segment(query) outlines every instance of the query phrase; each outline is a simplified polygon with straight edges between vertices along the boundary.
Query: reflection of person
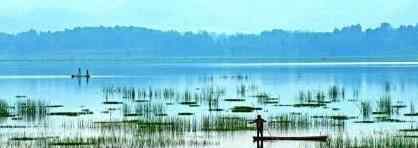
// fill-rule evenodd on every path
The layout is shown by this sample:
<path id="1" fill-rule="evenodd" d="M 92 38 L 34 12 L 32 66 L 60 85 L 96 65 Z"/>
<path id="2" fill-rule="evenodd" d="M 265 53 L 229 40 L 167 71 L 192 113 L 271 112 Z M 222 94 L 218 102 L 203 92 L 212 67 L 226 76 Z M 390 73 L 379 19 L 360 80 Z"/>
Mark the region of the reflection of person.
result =
<path id="1" fill-rule="evenodd" d="M 263 141 L 257 141 L 257 148 L 263 148 Z"/>
<path id="2" fill-rule="evenodd" d="M 250 123 L 254 123 L 256 124 L 257 136 L 258 137 L 263 137 L 263 126 L 264 122 L 265 122 L 267 121 L 263 119 L 262 120 L 261 115 L 257 115 L 257 119 L 256 119 L 252 122 Z"/>

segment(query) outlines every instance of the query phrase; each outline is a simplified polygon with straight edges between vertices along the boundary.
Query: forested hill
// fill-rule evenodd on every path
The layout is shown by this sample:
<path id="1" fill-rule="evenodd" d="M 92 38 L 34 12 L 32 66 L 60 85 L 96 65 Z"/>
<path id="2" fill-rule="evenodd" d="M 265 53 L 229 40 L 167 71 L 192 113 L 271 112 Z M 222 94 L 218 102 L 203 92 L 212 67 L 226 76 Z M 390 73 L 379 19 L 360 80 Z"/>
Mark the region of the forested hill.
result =
<path id="1" fill-rule="evenodd" d="M 17 56 L 22 55 L 26 56 L 35 55 L 39 56 L 39 53 L 46 57 L 51 53 L 58 53 L 63 55 L 77 53 L 80 57 L 84 54 L 92 54 L 89 56 L 101 56 L 107 53 L 111 54 L 124 53 L 130 56 L 139 57 L 190 57 L 194 56 L 239 57 L 281 57 L 290 58 L 294 57 L 321 58 L 340 56 L 355 57 L 394 57 L 413 56 L 418 55 L 418 26 L 414 25 L 394 27 L 387 23 L 382 23 L 380 27 L 367 29 L 362 28 L 359 24 L 336 29 L 332 32 L 308 32 L 277 30 L 272 30 L 254 34 L 237 34 L 227 35 L 204 32 L 187 32 L 165 31 L 156 30 L 139 27 L 83 27 L 54 32 L 38 32 L 33 30 L 15 34 L 0 33 L 0 51 L 2 51 L 2 57 L 7 57 L 7 55 L 13 55 Z"/>

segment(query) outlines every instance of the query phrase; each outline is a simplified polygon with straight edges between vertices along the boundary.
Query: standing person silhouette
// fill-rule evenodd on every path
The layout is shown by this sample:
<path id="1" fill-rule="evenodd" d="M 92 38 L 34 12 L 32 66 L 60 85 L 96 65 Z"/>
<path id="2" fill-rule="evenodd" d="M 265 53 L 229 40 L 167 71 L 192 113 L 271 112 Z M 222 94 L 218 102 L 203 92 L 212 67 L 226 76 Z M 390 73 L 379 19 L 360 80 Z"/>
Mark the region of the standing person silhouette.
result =
<path id="1" fill-rule="evenodd" d="M 86 77 L 89 78 L 90 76 L 88 68 L 86 71 Z"/>
<path id="2" fill-rule="evenodd" d="M 253 121 L 250 123 L 255 123 L 256 125 L 257 134 L 257 138 L 263 137 L 263 125 L 265 121 L 266 123 L 266 120 L 262 119 L 261 115 L 257 115 L 257 118 Z"/>

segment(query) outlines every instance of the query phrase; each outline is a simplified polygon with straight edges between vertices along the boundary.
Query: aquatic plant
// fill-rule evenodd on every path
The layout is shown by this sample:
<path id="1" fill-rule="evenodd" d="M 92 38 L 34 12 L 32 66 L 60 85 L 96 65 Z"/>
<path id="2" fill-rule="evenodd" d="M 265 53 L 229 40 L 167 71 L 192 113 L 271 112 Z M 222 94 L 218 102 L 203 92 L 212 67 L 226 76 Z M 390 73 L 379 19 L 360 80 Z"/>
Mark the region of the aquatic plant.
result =
<path id="1" fill-rule="evenodd" d="M 256 110 L 261 110 L 261 108 L 254 107 L 248 106 L 234 106 L 231 110 L 231 112 L 244 112 L 242 113 L 248 112 L 252 112 Z"/>
<path id="2" fill-rule="evenodd" d="M 249 125 L 249 120 L 243 117 L 235 116 L 203 116 L 201 119 L 201 130 L 206 131 L 228 131 L 247 130 L 253 130 L 256 128 L 253 126 Z"/>
<path id="3" fill-rule="evenodd" d="M 375 118 L 379 121 L 390 122 L 404 122 L 403 120 L 397 119 L 392 119 L 392 115 L 394 112 L 394 110 L 392 104 L 392 100 L 390 96 L 381 96 L 377 102 L 377 111 L 373 112 L 372 113 L 376 115 L 381 115 L 381 116 Z"/>
<path id="4" fill-rule="evenodd" d="M 410 112 L 409 113 L 405 113 L 404 116 L 418 116 L 418 114 L 416 111 L 415 113 L 415 109 L 414 104 L 411 100 L 410 105 Z"/>
<path id="5" fill-rule="evenodd" d="M 318 118 L 318 116 L 314 117 L 311 116 L 307 114 L 291 113 L 283 113 L 276 116 L 271 117 L 268 119 L 270 127 L 272 128 L 281 130 L 285 131 L 295 129 L 306 129 L 324 127 L 331 127 L 333 123 L 331 119 L 325 116 L 322 118 Z"/>
<path id="6" fill-rule="evenodd" d="M 17 113 L 17 115 L 22 117 L 26 120 L 33 121 L 42 119 L 46 117 L 48 109 L 46 103 L 42 101 L 29 99 L 25 99 L 27 100 L 19 100 L 16 105 Z"/>
<path id="7" fill-rule="evenodd" d="M 372 108 L 369 101 L 362 101 L 360 104 L 360 110 L 362 117 L 364 121 L 367 120 L 371 119 L 370 118 L 371 112 L 372 112 Z"/>
<path id="8" fill-rule="evenodd" d="M 7 102 L 3 100 L 0 100 L 0 117 L 5 117 L 9 116 L 9 106 Z"/>
<path id="9" fill-rule="evenodd" d="M 330 138 L 327 142 L 323 143 L 319 143 L 317 147 L 322 148 L 409 148 L 416 147 L 418 144 L 418 139 L 414 138 L 408 138 L 408 137 L 389 134 L 384 134 L 386 135 L 378 135 L 359 137 L 345 137 L 341 135 L 338 135 Z"/>

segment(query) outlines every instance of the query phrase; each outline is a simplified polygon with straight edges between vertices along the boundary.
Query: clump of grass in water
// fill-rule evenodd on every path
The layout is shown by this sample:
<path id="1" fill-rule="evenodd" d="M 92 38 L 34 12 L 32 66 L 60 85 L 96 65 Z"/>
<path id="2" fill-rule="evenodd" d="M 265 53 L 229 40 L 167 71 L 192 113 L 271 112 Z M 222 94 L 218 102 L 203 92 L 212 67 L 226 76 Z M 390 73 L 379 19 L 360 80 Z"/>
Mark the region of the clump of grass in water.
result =
<path id="1" fill-rule="evenodd" d="M 380 97 L 380 98 L 377 102 L 377 111 L 371 113 L 375 115 L 379 115 L 381 116 L 376 117 L 378 121 L 385 122 L 406 122 L 403 120 L 398 119 L 394 119 L 393 120 L 392 115 L 394 112 L 393 106 L 392 104 L 392 100 L 390 96 L 382 96 L 384 97 Z"/>
<path id="2" fill-rule="evenodd" d="M 246 97 L 247 92 L 247 88 L 245 84 L 241 84 L 237 87 L 236 92 L 240 97 Z"/>
<path id="3" fill-rule="evenodd" d="M 190 120 L 191 119 L 187 119 L 176 117 L 166 117 L 154 116 L 151 116 L 147 117 L 138 117 L 137 119 L 133 120 L 118 121 L 100 122 L 95 122 L 96 126 L 102 129 L 117 128 L 123 127 L 124 128 L 133 128 L 140 131 L 145 134 L 146 133 L 164 132 L 168 132 L 183 133 L 183 132 L 192 130 L 192 126 Z"/>
<path id="4" fill-rule="evenodd" d="M 158 148 L 175 147 L 179 146 L 194 147 L 200 147 L 204 146 L 213 145 L 214 142 L 206 140 L 198 140 L 197 138 L 193 138 L 190 140 L 185 140 L 184 136 L 172 135 L 161 133 L 157 134 L 152 134 L 144 135 L 140 134 L 132 137 L 118 136 L 109 136 L 87 137 L 71 137 L 56 139 L 48 141 L 47 146 L 66 147 L 137 147 L 142 148 L 149 147 Z"/>
<path id="5" fill-rule="evenodd" d="M 361 114 L 363 118 L 363 120 L 368 120 L 370 117 L 371 111 L 372 109 L 370 103 L 367 101 L 363 101 L 365 102 L 361 102 Z"/>
<path id="6" fill-rule="evenodd" d="M 314 118 L 306 114 L 282 114 L 277 116 L 271 117 L 269 119 L 271 128 L 276 128 L 282 130 L 301 129 L 306 129 L 322 127 L 330 127 L 333 125 L 333 121 L 331 119 L 327 118 Z"/>
<path id="7" fill-rule="evenodd" d="M 210 116 L 203 116 L 201 120 L 201 127 L 203 131 L 229 131 L 248 130 L 253 130 L 256 128 L 253 126 L 248 125 L 248 122 L 249 120 L 243 117 L 233 116 L 234 117 L 220 116 L 214 116 L 216 117 Z"/>
<path id="8" fill-rule="evenodd" d="M 378 111 L 374 112 L 374 114 L 382 114 L 389 115 L 389 116 L 393 113 L 392 106 L 392 101 L 390 96 L 382 96 L 384 97 L 380 97 L 380 98 L 377 102 L 377 107 Z"/>
<path id="9" fill-rule="evenodd" d="M 309 90 L 307 91 L 299 91 L 298 96 L 296 97 L 298 101 L 299 102 L 293 105 L 295 107 L 317 107 L 326 106 L 327 103 L 330 103 L 330 101 L 325 101 L 325 96 L 323 92 L 317 92 L 316 95 L 314 95 L 315 93 Z"/>
<path id="10" fill-rule="evenodd" d="M 27 99 L 28 100 L 22 100 L 18 101 L 16 106 L 17 110 L 17 114 L 27 120 L 32 121 L 39 120 L 45 118 L 47 114 L 47 105 L 43 101 Z"/>
<path id="11" fill-rule="evenodd" d="M 409 113 L 405 113 L 404 116 L 418 116 L 418 113 L 416 112 L 415 111 L 415 107 L 412 101 L 411 100 L 410 107 L 410 112 Z"/>
<path id="12" fill-rule="evenodd" d="M 340 92 L 338 87 L 334 85 L 334 86 L 331 87 L 328 91 L 328 95 L 330 99 L 334 102 L 338 100 L 337 99 L 341 92 Z"/>
<path id="13" fill-rule="evenodd" d="M 0 100 L 0 117 L 8 117 L 10 115 L 9 111 L 9 107 L 7 102 L 3 100 Z"/>
<path id="14" fill-rule="evenodd" d="M 364 101 L 360 102 L 360 112 L 362 117 L 362 121 L 355 121 L 355 123 L 372 123 L 375 121 L 371 121 L 370 118 L 372 112 L 372 108 L 369 101 Z"/>

